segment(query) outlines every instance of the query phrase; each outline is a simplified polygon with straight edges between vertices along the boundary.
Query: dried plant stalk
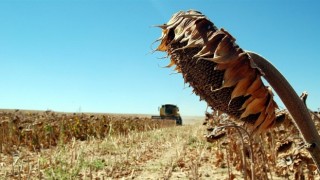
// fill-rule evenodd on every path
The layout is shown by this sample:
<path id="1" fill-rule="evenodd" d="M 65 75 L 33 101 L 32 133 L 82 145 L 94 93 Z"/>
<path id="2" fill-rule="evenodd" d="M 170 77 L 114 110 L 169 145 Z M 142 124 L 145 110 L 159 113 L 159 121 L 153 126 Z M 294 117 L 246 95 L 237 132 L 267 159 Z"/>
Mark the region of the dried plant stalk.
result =
<path id="1" fill-rule="evenodd" d="M 305 144 L 305 147 L 309 152 L 313 160 L 317 167 L 319 174 L 320 172 L 320 137 L 317 129 L 310 115 L 309 111 L 303 101 L 301 101 L 299 97 L 291 86 L 280 72 L 269 62 L 265 58 L 255 53 L 251 52 L 247 52 L 257 65 L 262 69 L 265 74 L 266 79 L 275 90 L 287 108 L 289 112 L 293 118 L 293 122 L 299 131 L 302 138 Z"/>

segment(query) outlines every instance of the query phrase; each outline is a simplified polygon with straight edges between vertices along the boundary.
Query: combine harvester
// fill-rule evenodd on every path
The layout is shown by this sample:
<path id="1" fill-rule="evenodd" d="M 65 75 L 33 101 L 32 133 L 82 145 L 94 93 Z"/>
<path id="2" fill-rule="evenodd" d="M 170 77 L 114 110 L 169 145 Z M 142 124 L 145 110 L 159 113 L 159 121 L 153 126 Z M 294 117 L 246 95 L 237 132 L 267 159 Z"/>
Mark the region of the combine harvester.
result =
<path id="1" fill-rule="evenodd" d="M 174 120 L 176 121 L 176 125 L 182 125 L 182 119 L 179 112 L 179 108 L 175 105 L 169 104 L 165 104 L 160 107 L 159 106 L 160 116 L 154 116 L 150 117 L 153 119 L 170 120 Z"/>

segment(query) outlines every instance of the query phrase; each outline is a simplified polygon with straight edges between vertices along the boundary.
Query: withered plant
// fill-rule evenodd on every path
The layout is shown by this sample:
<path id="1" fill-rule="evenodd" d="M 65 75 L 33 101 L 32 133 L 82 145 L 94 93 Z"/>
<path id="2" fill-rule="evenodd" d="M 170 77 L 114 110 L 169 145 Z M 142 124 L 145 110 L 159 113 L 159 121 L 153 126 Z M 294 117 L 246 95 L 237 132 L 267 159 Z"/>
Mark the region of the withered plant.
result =
<path id="1" fill-rule="evenodd" d="M 21 146 L 27 147 L 32 151 L 39 151 L 42 149 L 47 149 L 53 146 L 70 142 L 74 138 L 80 140 L 86 140 L 91 137 L 94 137 L 102 139 L 112 135 L 126 135 L 131 131 L 136 132 L 152 130 L 165 127 L 170 127 L 175 126 L 175 121 L 167 120 L 155 120 L 145 117 L 123 116 L 96 114 L 91 114 L 76 113 L 72 114 L 60 113 L 56 113 L 51 111 L 43 112 L 11 111 L 2 111 L 0 114 L 0 153 L 8 154 L 12 154 L 20 149 Z"/>
<path id="2" fill-rule="evenodd" d="M 273 175 L 268 173 L 273 166 L 280 152 L 290 148 L 298 142 L 292 142 L 288 137 L 296 137 L 301 140 L 299 148 L 309 153 L 302 153 L 302 151 L 296 151 L 300 155 L 295 154 L 291 154 L 289 159 L 291 163 L 286 163 L 294 166 L 304 164 L 310 171 L 314 170 L 313 166 L 309 159 L 313 159 L 314 164 L 320 169 L 320 138 L 316 127 L 304 102 L 300 100 L 297 94 L 286 80 L 274 66 L 261 56 L 253 52 L 242 50 L 235 42 L 235 38 L 224 29 L 219 29 L 206 17 L 198 11 L 191 10 L 185 12 L 181 11 L 173 15 L 169 22 L 159 26 L 162 30 L 162 35 L 158 40 L 160 43 L 156 50 L 166 52 L 170 58 L 170 62 L 167 67 L 175 66 L 175 70 L 183 75 L 184 81 L 193 87 L 194 93 L 200 96 L 200 100 L 205 100 L 214 112 L 219 111 L 228 115 L 228 119 L 234 127 L 243 127 L 245 131 L 249 134 L 247 141 L 251 142 L 253 150 L 242 149 L 243 152 L 247 151 L 250 158 L 250 150 L 255 155 L 255 159 L 259 159 L 260 164 L 255 164 L 255 176 L 260 177 L 267 177 Z M 229 146 L 238 146 L 237 139 L 233 137 L 237 128 L 232 130 L 226 129 L 231 124 L 223 124 L 219 129 L 223 126 L 226 130 L 216 133 L 212 133 L 208 136 L 211 141 L 222 138 L 226 136 L 229 138 Z M 266 79 L 279 96 L 288 110 L 285 115 L 281 114 L 277 117 L 278 106 L 273 99 L 273 94 L 270 87 L 263 84 L 262 77 Z M 289 126 L 279 125 L 284 118 L 290 119 L 291 124 Z M 305 173 L 301 170 L 294 173 L 297 178 L 301 176 Z M 228 160 L 234 161 L 230 151 Z M 238 163 L 245 163 L 244 159 Z M 273 165 L 269 163 L 273 159 Z M 211 123 L 209 119 L 207 125 Z M 252 162 L 250 163 L 255 163 L 259 160 Z M 274 150 L 275 146 L 279 146 Z M 253 169 L 247 168 L 249 171 Z"/>

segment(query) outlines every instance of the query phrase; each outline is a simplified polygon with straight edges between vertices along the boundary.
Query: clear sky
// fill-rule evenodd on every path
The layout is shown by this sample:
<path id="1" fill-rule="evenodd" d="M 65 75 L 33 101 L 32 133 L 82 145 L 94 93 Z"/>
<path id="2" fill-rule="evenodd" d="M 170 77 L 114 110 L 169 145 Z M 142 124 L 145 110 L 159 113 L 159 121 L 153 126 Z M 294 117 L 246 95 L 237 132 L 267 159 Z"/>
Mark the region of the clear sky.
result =
<path id="1" fill-rule="evenodd" d="M 115 0 L 108 1 L 84 0 L 0 0 L 0 109 L 28 109 L 79 112 L 136 113 L 157 114 L 159 105 L 167 103 L 177 104 L 180 108 L 182 115 L 203 115 L 206 109 L 206 103 L 202 101 L 185 85 L 180 74 L 174 74 L 173 69 L 161 68 L 168 63 L 168 59 L 160 60 L 164 53 L 156 53 L 150 54 L 152 42 L 161 36 L 161 30 L 151 26 L 166 23 L 173 14 L 180 10 L 194 9 L 202 12 L 219 28 L 223 27 L 227 30 L 237 39 L 237 43 L 244 49 L 257 52 L 271 61 L 287 78 L 299 95 L 305 90 L 309 93 L 308 102 L 309 108 L 316 110 L 320 107 L 320 47 L 319 43 L 320 39 L 320 1 L 294 1 L 276 0 L 272 1 L 208 0 Z M 275 100 L 283 107 L 277 98 Z"/>

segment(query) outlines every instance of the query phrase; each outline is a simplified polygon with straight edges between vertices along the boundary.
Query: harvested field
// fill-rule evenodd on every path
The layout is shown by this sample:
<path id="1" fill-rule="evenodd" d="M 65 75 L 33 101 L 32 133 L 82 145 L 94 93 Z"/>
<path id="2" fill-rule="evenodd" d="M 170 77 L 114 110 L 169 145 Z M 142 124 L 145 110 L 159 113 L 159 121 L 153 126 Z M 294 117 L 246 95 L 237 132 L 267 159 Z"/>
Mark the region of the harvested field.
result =
<path id="1" fill-rule="evenodd" d="M 99 139 L 115 135 L 126 135 L 133 130 L 133 132 L 146 131 L 171 126 L 175 126 L 175 121 L 164 120 L 160 121 L 152 120 L 146 116 L 130 115 L 98 114 L 70 113 L 57 113 L 50 111 L 41 112 L 23 111 L 16 110 L 18 111 L 8 111 L 0 112 L 1 126 L 0 125 L 1 141 L 1 152 L 9 154 L 19 148 L 20 146 L 29 148 L 30 150 L 37 151 L 44 148 L 48 148 L 55 146 L 59 143 L 67 143 L 73 138 L 80 140 L 85 140 L 91 137 L 99 138 Z"/>
<path id="2" fill-rule="evenodd" d="M 1 135 L 0 179 L 231 179 L 243 179 L 250 174 L 251 165 L 250 156 L 244 158 L 247 164 L 243 164 L 241 138 L 233 129 L 225 129 L 225 135 L 213 137 L 212 130 L 210 136 L 206 136 L 211 143 L 206 141 L 205 134 L 207 129 L 218 127 L 224 116 L 207 116 L 207 126 L 203 126 L 201 122 L 204 118 L 195 117 L 187 120 L 187 125 L 175 126 L 172 122 L 154 121 L 142 115 L 75 114 L 49 112 L 1 111 Z M 260 142 L 252 141 L 255 160 L 256 173 L 260 175 L 259 179 L 275 179 L 292 178 L 304 175 L 312 179 L 318 177 L 314 167 L 302 148 L 298 151 L 294 149 L 299 141 L 299 136 L 285 139 L 290 132 L 294 132 L 294 127 L 287 124 L 290 129 L 286 132 L 280 127 L 275 131 L 280 131 L 281 136 L 267 134 L 266 136 L 262 136 Z M 293 163 L 280 161 L 289 157 L 293 159 Z M 268 143 L 272 137 L 276 143 Z M 264 144 L 260 147 L 255 143 Z M 282 144 L 292 144 L 286 147 Z M 243 169 L 249 171 L 244 174 Z"/>
<path id="3" fill-rule="evenodd" d="M 105 122 L 103 118 L 97 120 L 87 114 L 63 114 L 52 112 L 40 112 L 32 113 L 18 111 L 14 112 L 1 112 L 2 124 L 0 131 L 5 132 L 1 142 L 2 146 L 0 179 L 7 179 L 75 179 L 197 179 L 211 179 L 228 176 L 226 167 L 218 168 L 214 167 L 215 159 L 211 156 L 218 148 L 213 144 L 207 143 L 203 137 L 203 126 L 199 123 L 199 119 L 187 120 L 190 125 L 178 126 L 173 126 L 168 122 L 152 121 L 146 117 L 117 115 L 109 115 L 109 125 L 104 131 L 100 130 L 93 134 L 91 130 L 86 134 L 75 131 L 72 127 L 77 127 L 81 130 L 88 129 L 92 126 L 82 124 L 78 126 L 79 122 L 101 121 Z M 60 132 L 56 129 L 48 134 L 42 132 L 45 125 L 69 127 Z M 21 131 L 20 139 L 12 136 Z M 34 141 L 35 137 L 42 136 L 42 140 Z M 23 136 L 23 132 L 29 131 L 31 135 Z M 111 123 L 114 129 L 110 131 Z M 17 117 L 22 121 L 17 121 Z M 32 122 L 31 117 L 35 118 Z M 27 127 L 31 130 L 26 131 Z M 12 126 L 3 126 L 8 124 Z"/>

